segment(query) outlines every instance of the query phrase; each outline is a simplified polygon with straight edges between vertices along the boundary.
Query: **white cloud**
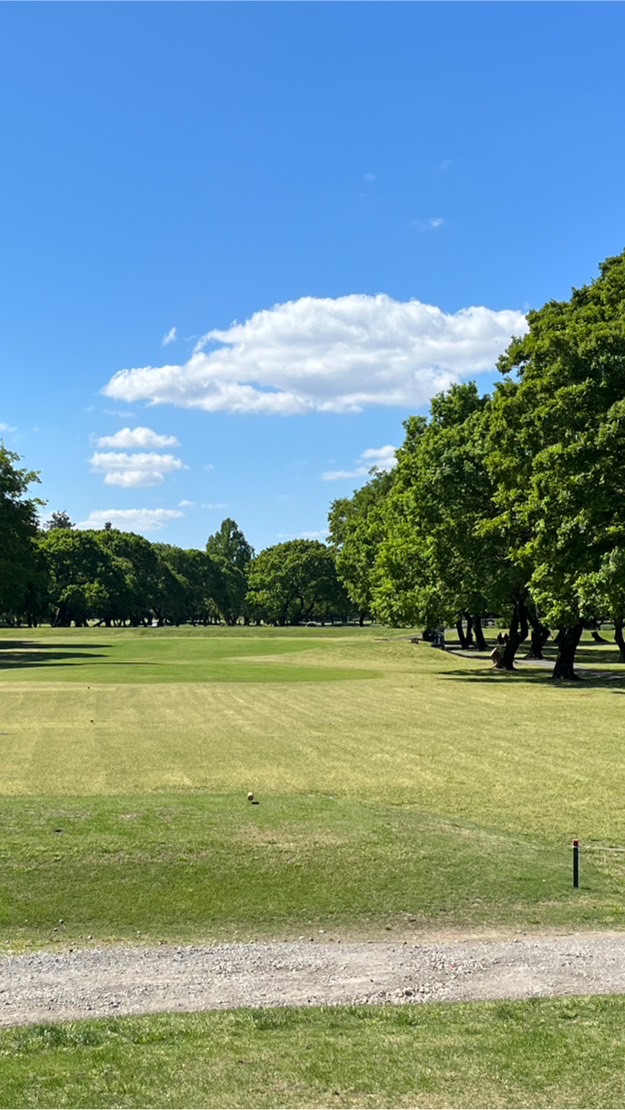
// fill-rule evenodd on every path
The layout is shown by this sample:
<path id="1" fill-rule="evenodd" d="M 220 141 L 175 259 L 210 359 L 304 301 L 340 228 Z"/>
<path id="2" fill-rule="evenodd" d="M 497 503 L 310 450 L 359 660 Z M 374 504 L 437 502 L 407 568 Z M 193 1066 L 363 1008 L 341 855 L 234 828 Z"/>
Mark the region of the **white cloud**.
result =
<path id="1" fill-rule="evenodd" d="M 453 164 L 452 160 L 449 158 L 445 158 L 438 164 L 438 168 L 439 172 L 445 172 L 450 169 Z"/>
<path id="2" fill-rule="evenodd" d="M 112 377 L 102 392 L 119 401 L 174 405 L 206 411 L 290 415 L 309 412 L 359 412 L 372 405 L 418 408 L 426 404 L 434 394 L 456 382 L 491 369 L 513 336 L 526 332 L 525 315 L 515 310 L 494 311 L 484 307 L 468 307 L 452 315 L 418 301 L 399 302 L 383 294 L 375 296 L 355 294 L 335 299 L 306 297 L 255 313 L 247 322 L 207 333 L 185 364 L 121 370 Z"/>
<path id="3" fill-rule="evenodd" d="M 177 330 L 174 325 L 162 339 L 162 346 L 167 346 L 177 341 Z"/>
<path id="4" fill-rule="evenodd" d="M 91 511 L 87 520 L 77 523 L 76 527 L 80 529 L 94 529 L 103 528 L 106 522 L 110 522 L 114 527 L 124 531 L 151 532 L 159 531 L 174 520 L 182 518 L 184 514 L 178 510 L 155 509 L 128 509 L 122 510 L 111 509 Z"/>
<path id="5" fill-rule="evenodd" d="M 152 452 L 126 453 L 122 452 L 94 452 L 90 461 L 93 470 L 103 473 L 105 484 L 127 488 L 153 486 L 163 482 L 167 474 L 187 468 L 180 458 L 169 454 L 159 454 Z"/>
<path id="6" fill-rule="evenodd" d="M 0 422 L 0 433 L 11 433 L 17 431 L 16 427 L 4 422 Z"/>
<path id="7" fill-rule="evenodd" d="M 373 467 L 380 471 L 387 471 L 393 469 L 396 464 L 396 448 L 391 445 L 387 445 L 381 448 L 371 448 L 364 450 L 353 469 L 324 472 L 322 476 L 322 480 L 329 481 L 357 478 L 368 475 Z"/>
<path id="8" fill-rule="evenodd" d="M 190 508 L 194 509 L 199 508 L 206 510 L 214 510 L 226 508 L 226 503 L 202 503 L 198 506 L 197 502 L 185 499 L 183 499 L 178 504 L 178 508 Z"/>
<path id="9" fill-rule="evenodd" d="M 366 171 L 363 175 L 363 179 L 368 182 L 371 182 L 376 180 L 376 175 L 372 173 Z"/>
<path id="10" fill-rule="evenodd" d="M 278 533 L 276 537 L 282 541 L 292 539 L 306 539 L 325 541 L 328 535 L 328 529 L 326 528 L 315 531 L 301 531 L 294 533 Z"/>
<path id="11" fill-rule="evenodd" d="M 179 446 L 179 442 L 175 436 L 158 434 L 149 428 L 140 426 L 133 429 L 126 427 L 111 436 L 100 437 L 97 442 L 99 447 L 108 448 L 119 448 L 126 449 L 131 448 L 152 449 L 158 450 L 163 448 Z"/>
<path id="12" fill-rule="evenodd" d="M 417 230 L 422 231 L 437 230 L 445 224 L 445 221 L 443 217 L 431 217 L 427 219 L 413 219 L 412 224 Z"/>

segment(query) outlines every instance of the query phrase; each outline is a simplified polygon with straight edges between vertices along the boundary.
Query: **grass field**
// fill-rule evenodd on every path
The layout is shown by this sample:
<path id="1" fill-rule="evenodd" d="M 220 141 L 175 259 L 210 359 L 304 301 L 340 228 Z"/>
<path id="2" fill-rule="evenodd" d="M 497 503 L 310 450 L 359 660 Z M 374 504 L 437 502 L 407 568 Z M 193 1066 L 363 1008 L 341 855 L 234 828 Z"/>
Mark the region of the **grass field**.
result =
<path id="1" fill-rule="evenodd" d="M 0 788 L 0 944 L 6 949 L 76 940 L 282 938 L 313 929 L 342 935 L 474 926 L 619 926 L 625 922 L 625 856 L 595 852 L 583 856 L 583 890 L 572 890 L 570 840 L 575 836 L 598 845 L 625 845 L 624 681 L 593 679 L 577 687 L 552 684 L 546 671 L 509 677 L 490 673 L 483 661 L 455 657 L 380 630 L 89 630 L 8 634 L 0 638 L 1 751 Z M 598 666 L 612 649 L 588 644 L 585 650 Z M 251 789 L 260 804 L 245 801 Z"/>
<path id="2" fill-rule="evenodd" d="M 252 1011 L 79 1023 L 0 1032 L 0 1104 L 4 1107 L 451 1107 L 622 1107 L 625 1103 L 625 998 L 596 998 L 559 1001 L 339 1009 Z"/>
<path id="3" fill-rule="evenodd" d="M 351 937 L 415 938 L 433 930 L 622 927 L 625 923 L 625 853 L 584 852 L 581 891 L 571 888 L 571 838 L 593 848 L 625 846 L 624 677 L 611 647 L 584 642 L 580 657 L 593 671 L 579 686 L 552 683 L 546 670 L 494 675 L 487 662 L 412 645 L 408 634 L 375 629 L 44 630 L 0 633 L 0 946 L 4 951 L 94 943 Z M 223 1014 L 124 1020 L 0 1033 L 0 1104 L 7 1106 L 385 1106 L 620 1106 L 625 1100 L 622 1076 L 624 1002 L 594 999 L 575 1002 L 372 1010 Z"/>

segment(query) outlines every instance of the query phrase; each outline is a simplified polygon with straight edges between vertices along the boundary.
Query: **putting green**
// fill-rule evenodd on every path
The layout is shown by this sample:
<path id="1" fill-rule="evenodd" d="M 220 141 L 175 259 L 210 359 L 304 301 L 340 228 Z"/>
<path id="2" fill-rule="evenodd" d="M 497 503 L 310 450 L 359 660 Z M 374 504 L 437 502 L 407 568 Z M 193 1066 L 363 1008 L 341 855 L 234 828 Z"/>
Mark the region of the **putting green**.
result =
<path id="1" fill-rule="evenodd" d="M 175 634 L 170 630 L 94 630 L 39 630 L 18 635 L 4 633 L 0 638 L 0 682 L 73 682 L 106 684 L 185 683 L 334 682 L 375 678 L 376 671 L 345 665 L 324 665 L 322 655 L 312 663 L 301 663 L 301 652 L 322 652 L 336 641 L 290 636 L 281 639 L 259 630 L 257 635 L 221 635 L 219 630 L 197 635 Z"/>

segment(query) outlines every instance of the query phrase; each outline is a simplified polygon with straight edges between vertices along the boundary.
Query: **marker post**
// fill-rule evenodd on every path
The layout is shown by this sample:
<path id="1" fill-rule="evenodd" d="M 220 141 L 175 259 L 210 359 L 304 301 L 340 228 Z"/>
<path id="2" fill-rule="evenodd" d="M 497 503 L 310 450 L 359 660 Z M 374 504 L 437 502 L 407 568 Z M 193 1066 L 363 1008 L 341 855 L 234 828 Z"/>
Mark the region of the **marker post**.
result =
<path id="1" fill-rule="evenodd" d="M 573 884 L 574 888 L 580 888 L 580 857 L 581 847 L 578 839 L 573 839 Z"/>

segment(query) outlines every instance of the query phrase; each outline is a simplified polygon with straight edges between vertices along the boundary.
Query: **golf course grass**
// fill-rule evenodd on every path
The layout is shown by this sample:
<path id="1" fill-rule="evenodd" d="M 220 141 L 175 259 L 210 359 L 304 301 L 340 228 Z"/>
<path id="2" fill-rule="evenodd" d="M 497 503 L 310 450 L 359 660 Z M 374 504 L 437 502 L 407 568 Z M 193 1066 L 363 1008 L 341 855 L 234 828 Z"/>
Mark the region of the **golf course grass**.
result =
<path id="1" fill-rule="evenodd" d="M 3 1107 L 553 1107 L 622 1107 L 625 1103 L 625 998 L 594 998 L 424 1006 L 293 1009 L 131 1018 L 0 1031 L 0 1101 Z"/>
<path id="2" fill-rule="evenodd" d="M 445 653 L 410 642 L 410 633 L 376 629 L 90 629 L 3 630 L 0 634 L 0 947 L 4 952 L 92 943 L 284 939 L 323 930 L 326 938 L 416 936 L 437 929 L 621 928 L 625 923 L 625 853 L 598 850 L 625 846 L 625 676 L 612 646 L 583 642 L 580 658 L 592 670 L 580 684 L 552 683 L 547 669 L 495 675 L 487 660 Z M 245 1061 L 260 1028 L 276 1060 L 292 1035 L 294 1060 L 304 1018 L 242 1014 L 129 1021 L 2 1033 L 0 1046 L 13 1061 L 0 1095 L 1 1105 L 546 1105 L 619 1105 L 625 1095 L 611 1069 L 578 1100 L 565 1075 L 553 1086 L 530 1076 L 503 1083 L 499 1054 L 514 1029 L 521 1057 L 538 1064 L 549 1041 L 541 1033 L 522 1041 L 525 1017 L 502 1022 L 497 1008 L 439 1008 L 377 1017 L 307 1011 L 312 1030 L 307 1067 L 284 1078 L 279 1068 L 266 1102 L 245 1079 L 234 1085 L 238 1065 L 225 1054 L 199 1075 L 224 1029 Z M 594 1031 L 586 1051 L 605 1037 L 618 1054 L 619 1000 L 579 1003 Z M 368 1061 L 362 1083 L 348 1070 L 332 1094 L 325 1080 L 339 1039 L 347 1057 Z M 412 1084 L 415 1022 L 433 1048 L 417 1101 Z M 397 1066 L 395 1080 L 380 1058 L 376 1080 L 370 1037 L 383 1037 Z M 571 838 L 583 843 L 581 890 L 571 887 Z M 544 1002 L 544 1029 L 579 1028 Z M 197 1067 L 181 1063 L 170 1044 L 198 1056 L 198 1037 L 204 1046 Z M 65 1073 L 85 1055 L 83 1094 Z M 154 1053 L 164 1068 L 157 1101 L 151 1081 Z M 46 1046 L 27 1086 L 35 1045 Z M 450 1028 L 460 1063 L 450 1065 Z M 137 1077 L 121 1061 L 133 1051 Z M 529 1010 L 538 1029 L 540 1006 Z"/>

